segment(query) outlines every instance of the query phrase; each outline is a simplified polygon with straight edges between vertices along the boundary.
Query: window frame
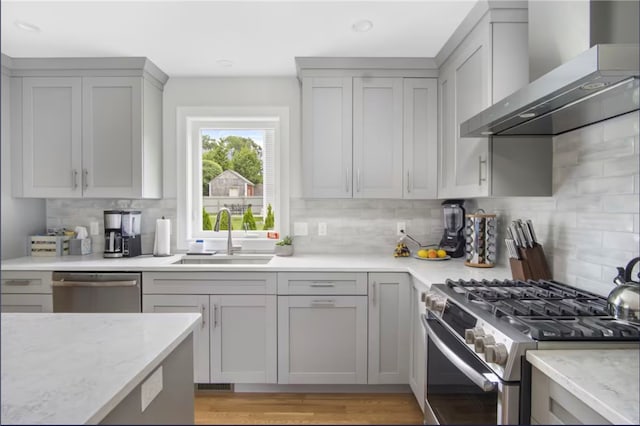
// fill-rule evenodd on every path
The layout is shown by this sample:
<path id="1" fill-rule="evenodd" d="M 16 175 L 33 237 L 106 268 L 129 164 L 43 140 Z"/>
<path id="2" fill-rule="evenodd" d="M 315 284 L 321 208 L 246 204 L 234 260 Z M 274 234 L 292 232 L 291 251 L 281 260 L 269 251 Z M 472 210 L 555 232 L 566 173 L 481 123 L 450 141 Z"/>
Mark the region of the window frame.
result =
<path id="1" fill-rule="evenodd" d="M 247 128 L 274 129 L 273 164 L 273 187 L 274 197 L 272 205 L 276 218 L 276 230 L 281 236 L 289 234 L 289 161 L 288 157 L 289 137 L 289 107 L 177 107 L 177 146 L 178 150 L 177 185 L 177 249 L 186 251 L 190 242 L 196 239 L 215 240 L 226 240 L 228 231 L 202 231 L 202 191 L 201 166 L 202 162 L 200 129 L 208 127 L 232 128 Z M 233 240 L 242 242 L 246 234 L 244 230 L 233 230 L 232 234 Z M 266 231 L 258 231 L 262 234 L 259 238 L 251 237 L 251 241 L 266 241 Z M 262 158 L 266 158 L 266 147 Z M 199 200 L 195 195 L 199 193 Z M 266 175 L 266 166 L 263 171 Z"/>

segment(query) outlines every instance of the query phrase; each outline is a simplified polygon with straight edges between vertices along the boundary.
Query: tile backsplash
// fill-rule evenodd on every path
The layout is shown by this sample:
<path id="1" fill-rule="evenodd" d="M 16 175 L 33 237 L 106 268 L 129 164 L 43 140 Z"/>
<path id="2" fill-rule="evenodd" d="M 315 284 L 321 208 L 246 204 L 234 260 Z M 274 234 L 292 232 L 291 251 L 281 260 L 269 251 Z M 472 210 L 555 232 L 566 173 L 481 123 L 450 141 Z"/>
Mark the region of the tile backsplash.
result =
<path id="1" fill-rule="evenodd" d="M 142 214 L 141 232 L 142 236 L 142 253 L 152 253 L 155 234 L 155 225 L 156 219 L 164 217 L 172 221 L 171 238 L 171 253 L 176 251 L 175 229 L 176 209 L 176 199 L 150 200 L 121 200 L 87 199 L 78 200 L 72 199 L 48 199 L 46 203 L 46 228 L 62 228 L 73 229 L 77 226 L 84 226 L 89 230 L 91 221 L 97 221 L 99 225 L 99 235 L 92 236 L 92 252 L 97 253 L 104 251 L 104 210 L 140 210 Z"/>
<path id="2" fill-rule="evenodd" d="M 498 213 L 500 226 L 499 240 L 504 238 L 504 226 L 515 218 L 532 219 L 556 279 L 605 295 L 611 290 L 616 266 L 624 266 L 631 258 L 639 255 L 640 240 L 639 157 L 640 149 L 637 111 L 554 138 L 553 197 L 517 197 L 467 200 L 465 207 L 468 213 L 480 207 L 488 213 Z M 309 235 L 295 237 L 296 253 L 392 253 L 397 240 L 396 223 L 405 221 L 407 233 L 425 244 L 439 243 L 443 230 L 441 200 L 374 200 L 340 199 L 314 200 L 295 198 L 290 203 L 291 230 L 294 222 L 307 222 Z M 143 213 L 143 252 L 152 252 L 155 220 L 164 216 L 176 222 L 176 200 L 73 200 L 51 199 L 47 202 L 47 227 L 61 227 L 88 226 L 93 219 L 100 223 L 100 235 L 94 239 L 94 252 L 103 251 L 103 209 L 140 209 Z M 318 236 L 318 223 L 327 224 L 327 236 Z M 501 250 L 499 264 L 507 261 L 505 250 Z M 177 249 L 172 225 L 172 253 Z"/>

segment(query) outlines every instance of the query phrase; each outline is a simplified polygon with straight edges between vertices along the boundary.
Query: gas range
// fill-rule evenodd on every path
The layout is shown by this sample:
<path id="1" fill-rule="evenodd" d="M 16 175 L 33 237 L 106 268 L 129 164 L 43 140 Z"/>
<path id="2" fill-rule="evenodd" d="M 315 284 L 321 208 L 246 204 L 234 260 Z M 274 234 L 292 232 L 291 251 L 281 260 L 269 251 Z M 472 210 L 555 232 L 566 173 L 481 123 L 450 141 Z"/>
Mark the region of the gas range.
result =
<path id="1" fill-rule="evenodd" d="M 528 349 L 592 348 L 613 348 L 637 344 L 640 340 L 640 325 L 615 319 L 607 313 L 607 300 L 601 296 L 554 281 L 480 280 L 448 280 L 443 284 L 434 284 L 424 300 L 429 314 L 440 321 L 503 381 L 519 381 L 521 374 L 521 358 Z"/>

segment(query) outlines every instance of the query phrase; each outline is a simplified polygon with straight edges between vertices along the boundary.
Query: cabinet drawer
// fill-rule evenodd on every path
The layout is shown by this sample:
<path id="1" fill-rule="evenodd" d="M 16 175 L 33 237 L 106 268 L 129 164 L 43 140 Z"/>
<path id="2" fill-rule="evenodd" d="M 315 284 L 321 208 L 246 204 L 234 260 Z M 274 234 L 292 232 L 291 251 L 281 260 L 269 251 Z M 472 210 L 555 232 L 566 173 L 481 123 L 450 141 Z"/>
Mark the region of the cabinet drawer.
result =
<path id="1" fill-rule="evenodd" d="M 51 279 L 52 272 L 48 271 L 44 272 L 24 271 L 2 271 L 1 288 L 3 294 L 10 293 L 31 294 L 35 293 L 40 294 L 52 294 Z"/>
<path id="2" fill-rule="evenodd" d="M 3 294 L 1 302 L 0 311 L 6 313 L 49 313 L 53 312 L 53 300 L 51 294 Z"/>
<path id="3" fill-rule="evenodd" d="M 251 272 L 150 272 L 143 274 L 143 294 L 276 294 L 276 273 Z"/>
<path id="4" fill-rule="evenodd" d="M 367 273 L 342 273 L 338 272 L 324 273 L 278 273 L 278 295 L 367 295 Z"/>

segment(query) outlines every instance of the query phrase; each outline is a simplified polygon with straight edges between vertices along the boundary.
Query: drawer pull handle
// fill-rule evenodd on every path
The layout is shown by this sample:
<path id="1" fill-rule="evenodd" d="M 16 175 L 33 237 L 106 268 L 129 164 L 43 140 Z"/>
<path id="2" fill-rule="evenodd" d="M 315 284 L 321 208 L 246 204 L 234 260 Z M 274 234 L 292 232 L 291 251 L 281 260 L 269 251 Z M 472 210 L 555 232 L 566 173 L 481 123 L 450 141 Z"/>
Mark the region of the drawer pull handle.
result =
<path id="1" fill-rule="evenodd" d="M 372 303 L 374 307 L 376 304 L 377 283 L 374 280 L 372 287 Z"/>
<path id="2" fill-rule="evenodd" d="M 4 282 L 5 285 L 14 286 L 22 286 L 29 285 L 30 281 L 31 280 L 8 280 Z"/>
<path id="3" fill-rule="evenodd" d="M 213 309 L 213 318 L 214 322 L 213 327 L 216 328 L 218 323 L 217 318 L 217 305 L 214 304 Z"/>
<path id="4" fill-rule="evenodd" d="M 201 309 L 201 327 L 204 328 L 206 324 L 206 319 L 205 314 L 206 308 L 204 304 L 202 304 Z"/>
<path id="5" fill-rule="evenodd" d="M 312 300 L 311 303 L 311 307 L 331 307 L 335 306 L 335 300 L 331 299 L 326 299 L 328 300 Z"/>
<path id="6" fill-rule="evenodd" d="M 334 287 L 335 285 L 335 283 L 331 281 L 314 281 L 311 283 L 311 287 Z"/>

